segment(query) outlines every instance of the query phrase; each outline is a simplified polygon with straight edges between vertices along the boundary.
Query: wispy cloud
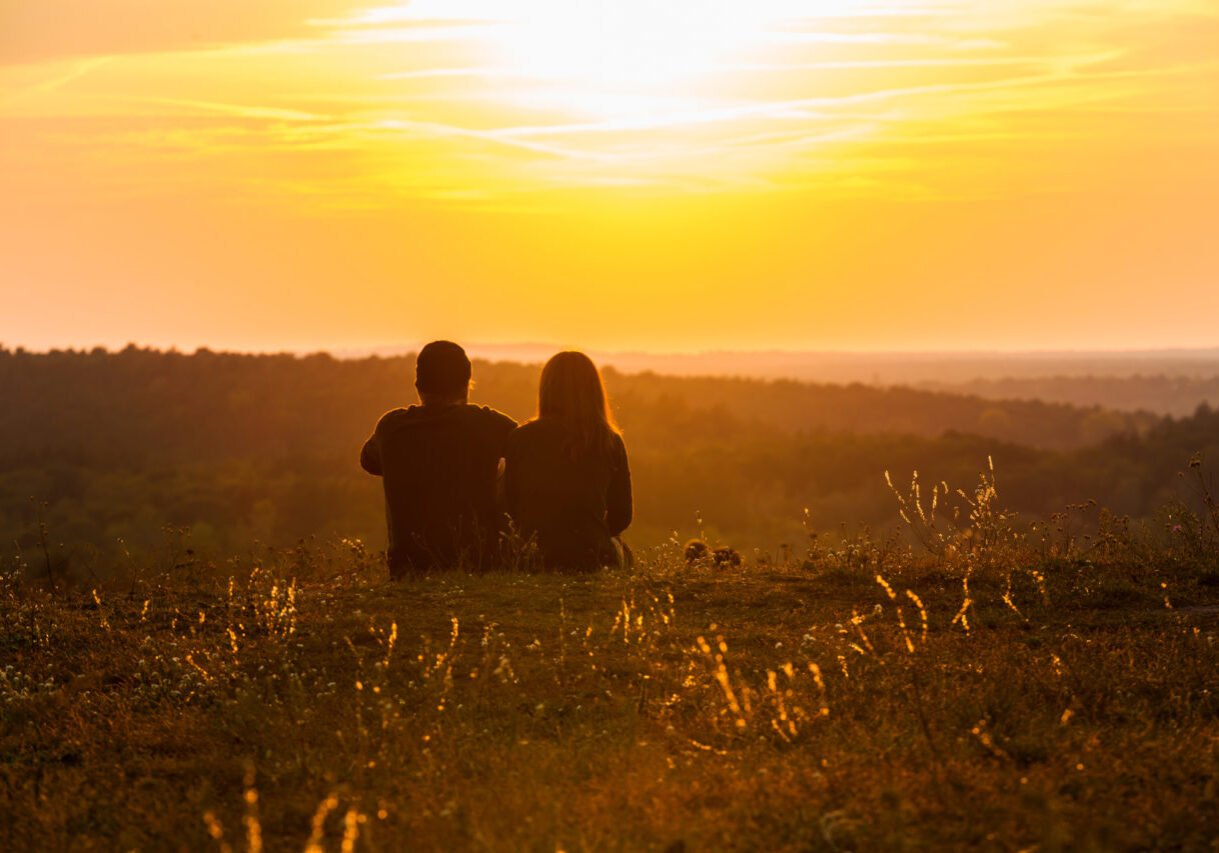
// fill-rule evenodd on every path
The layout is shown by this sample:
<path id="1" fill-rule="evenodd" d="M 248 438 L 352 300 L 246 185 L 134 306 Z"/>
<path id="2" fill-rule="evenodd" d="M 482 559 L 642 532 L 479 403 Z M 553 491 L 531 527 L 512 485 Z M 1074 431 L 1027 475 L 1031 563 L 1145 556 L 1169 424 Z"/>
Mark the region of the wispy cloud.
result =
<path id="1" fill-rule="evenodd" d="M 0 96 L 0 104 L 6 104 L 23 99 L 49 94 L 103 66 L 110 61 L 110 57 L 94 57 L 70 62 L 65 66 L 57 64 L 44 73 L 35 72 L 35 79 L 28 84 L 15 86 L 12 92 L 5 96 Z"/>
<path id="2" fill-rule="evenodd" d="M 301 121 L 314 122 L 328 120 L 329 117 L 303 111 L 237 103 L 227 103 L 168 97 L 128 96 L 114 95 L 107 98 L 114 100 L 164 105 L 209 113 L 217 113 L 244 118 L 265 119 L 272 119 L 280 121 Z"/>
<path id="3" fill-rule="evenodd" d="M 76 114 L 110 118 L 117 129 L 133 114 L 164 128 L 127 133 L 104 156 L 136 162 L 144 146 L 163 153 L 176 146 L 196 161 L 216 160 L 206 179 L 258 188 L 327 186 L 317 199 L 342 197 L 341 186 L 386 200 L 415 193 L 454 204 L 520 196 L 555 186 L 687 191 L 730 186 L 766 191 L 817 184 L 850 193 L 873 193 L 900 186 L 903 193 L 1023 191 L 1002 171 L 983 167 L 1024 144 L 1114 145 L 1113 129 L 1132 132 L 1120 116 L 1167 110 L 1184 118 L 1136 128 L 1130 146 L 1160 144 L 1186 125 L 1215 127 L 1219 100 L 1219 72 L 1206 33 L 1219 33 L 1219 14 L 1209 1 L 1078 3 L 1055 0 L 825 2 L 810 16 L 806 4 L 777 0 L 743 4 L 739 39 L 731 16 L 682 43 L 681 28 L 656 31 L 675 43 L 653 58 L 647 32 L 572 29 L 574 6 L 536 0 L 509 5 L 489 0 L 426 0 L 378 7 L 347 0 L 274 0 L 263 23 L 230 0 L 211 11 L 195 0 L 185 0 L 186 17 L 203 35 L 188 44 L 155 27 L 124 43 L 116 30 L 36 38 L 48 14 L 23 3 L 21 15 L 35 26 L 23 36 L 17 56 L 42 62 L 0 71 L 14 82 L 0 109 L 11 120 Z M 89 131 L 45 137 L 41 156 L 81 157 Z M 89 18 L 82 0 L 44 0 L 56 9 Z M 41 60 L 113 48 L 105 58 Z M 131 12 L 146 0 L 118 0 Z M 545 42 L 550 25 L 561 43 Z"/>
<path id="4" fill-rule="evenodd" d="M 335 15 L 368 6 L 367 0 L 236 0 L 172 0 L 172 4 L 159 0 L 7 0 L 0 4 L 0 65 L 50 61 L 72 57 L 109 56 L 189 50 L 204 50 L 223 45 L 244 44 L 305 36 L 311 29 L 307 19 L 327 13 Z"/>

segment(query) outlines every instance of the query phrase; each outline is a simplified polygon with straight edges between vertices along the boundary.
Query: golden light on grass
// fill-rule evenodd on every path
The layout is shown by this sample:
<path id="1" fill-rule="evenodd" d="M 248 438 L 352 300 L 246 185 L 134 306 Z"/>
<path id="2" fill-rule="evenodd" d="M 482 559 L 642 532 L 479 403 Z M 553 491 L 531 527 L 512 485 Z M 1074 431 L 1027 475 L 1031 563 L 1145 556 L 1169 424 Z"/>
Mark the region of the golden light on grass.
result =
<path id="1" fill-rule="evenodd" d="M 234 558 L 183 578 L 164 576 L 147 599 L 117 593 L 129 585 L 43 592 L 0 571 L 0 619 L 10 643 L 28 645 L 56 678 L 34 683 L 23 658 L 0 673 L 0 700 L 13 721 L 8 747 L 24 761 L 73 746 L 90 759 L 48 760 L 38 785 L 12 786 L 14 826 L 62 848 L 103 831 L 144 833 L 145 847 L 165 839 L 219 849 L 361 850 L 410 845 L 449 850 L 481 837 L 509 849 L 594 847 L 614 838 L 636 848 L 684 841 L 701 849 L 727 837 L 758 848 L 777 848 L 813 825 L 854 847 L 965 845 L 990 832 L 1025 848 L 1052 838 L 1135 830 L 1152 847 L 1173 839 L 1190 848 L 1215 822 L 1196 808 L 1212 792 L 1215 646 L 1209 615 L 1187 605 L 1167 615 L 1157 608 L 1167 582 L 1190 602 L 1214 592 L 1190 579 L 1189 540 L 1141 527 L 1103 553 L 1081 544 L 1053 556 L 1019 528 L 972 535 L 972 526 L 1010 525 L 1010 515 L 949 512 L 970 497 L 947 488 L 938 528 L 944 539 L 987 552 L 973 558 L 916 537 L 886 557 L 870 546 L 862 563 L 818 538 L 787 562 L 692 570 L 675 542 L 649 553 L 634 570 L 581 578 L 544 574 L 443 572 L 392 590 L 355 567 L 360 552 L 344 541 L 258 549 L 258 568 Z M 102 828 L 74 820 L 71 796 L 101 757 L 131 770 L 90 797 L 110 816 Z M 1162 551 L 1126 588 L 1122 569 L 1151 546 Z M 985 810 L 944 811 L 961 781 Z M 1059 824 L 1044 821 L 1049 796 L 1081 809 Z M 972 574 L 978 592 L 960 609 L 954 577 Z M 66 715 L 60 675 L 85 674 Z M 567 655 L 555 637 L 581 638 L 587 654 Z M 898 603 L 907 600 L 920 612 L 921 632 L 905 620 Z M 155 787 L 145 781 L 169 760 L 176 770 Z M 243 632 L 245 663 L 229 653 L 236 628 Z M 1114 621 L 1114 593 L 1134 617 L 1131 623 Z M 1213 567 L 1216 525 L 1203 527 Z M 1131 825 L 1131 798 L 1148 806 Z M 1123 818 L 1106 823 L 1097 802 Z M 463 677 L 496 669 L 500 678 Z"/>

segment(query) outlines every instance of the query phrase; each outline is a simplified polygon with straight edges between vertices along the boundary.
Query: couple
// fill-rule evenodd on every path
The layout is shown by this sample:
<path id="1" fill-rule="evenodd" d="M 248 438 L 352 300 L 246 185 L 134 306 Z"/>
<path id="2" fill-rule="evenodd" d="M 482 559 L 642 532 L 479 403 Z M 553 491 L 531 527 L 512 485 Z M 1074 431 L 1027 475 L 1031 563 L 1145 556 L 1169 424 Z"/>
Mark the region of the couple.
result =
<path id="1" fill-rule="evenodd" d="M 421 575 L 434 568 L 490 568 L 499 564 L 506 514 L 523 540 L 533 542 L 543 567 L 582 572 L 622 563 L 615 539 L 629 525 L 632 515 L 631 482 L 624 444 L 611 416 L 601 377 L 591 359 L 579 352 L 560 352 L 548 361 L 541 374 L 537 416 L 522 425 L 494 409 L 468 404 L 471 363 L 459 344 L 436 340 L 419 351 L 416 364 L 416 388 L 422 405 L 387 412 L 360 452 L 363 470 L 383 478 L 389 539 L 388 562 L 392 579 Z M 500 459 L 504 460 L 502 485 L 499 479 Z"/>

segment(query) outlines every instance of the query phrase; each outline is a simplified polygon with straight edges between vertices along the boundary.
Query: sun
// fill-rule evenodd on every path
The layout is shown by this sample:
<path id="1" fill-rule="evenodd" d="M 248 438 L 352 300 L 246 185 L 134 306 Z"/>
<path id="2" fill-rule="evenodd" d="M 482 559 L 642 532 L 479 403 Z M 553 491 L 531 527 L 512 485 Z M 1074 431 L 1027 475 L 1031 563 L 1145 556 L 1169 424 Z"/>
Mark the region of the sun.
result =
<path id="1" fill-rule="evenodd" d="M 715 71 L 725 63 L 734 61 L 766 39 L 791 11 L 776 3 L 712 2 L 705 0 L 618 0 L 612 3 L 585 3 L 568 0 L 535 0 L 519 7 L 501 26 L 498 47 L 505 61 L 521 72 L 548 81 L 604 87 L 675 84 L 690 76 Z"/>
<path id="2" fill-rule="evenodd" d="M 452 39 L 480 75 L 519 81 L 501 88 L 505 98 L 534 107 L 552 108 L 604 118 L 641 118 L 659 111 L 700 107 L 717 97 L 716 81 L 731 73 L 763 70 L 820 20 L 876 14 L 878 0 L 614 0 L 605 3 L 582 0 L 414 0 L 364 11 L 351 19 L 359 25 L 398 34 L 414 48 L 431 28 L 437 38 Z"/>
<path id="3" fill-rule="evenodd" d="M 506 70 L 555 83 L 591 85 L 601 87 L 672 84 L 690 76 L 710 72 L 742 58 L 803 20 L 844 15 L 860 6 L 858 0 L 618 0 L 607 2 L 572 0 L 418 0 L 387 11 L 389 19 L 479 23 L 479 37 Z"/>

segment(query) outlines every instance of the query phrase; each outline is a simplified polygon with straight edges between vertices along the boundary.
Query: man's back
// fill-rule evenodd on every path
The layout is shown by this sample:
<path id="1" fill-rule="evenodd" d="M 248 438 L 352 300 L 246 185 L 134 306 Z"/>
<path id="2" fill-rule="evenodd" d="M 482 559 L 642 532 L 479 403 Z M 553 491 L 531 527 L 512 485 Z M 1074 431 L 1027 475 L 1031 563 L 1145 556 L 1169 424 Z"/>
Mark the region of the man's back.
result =
<path id="1" fill-rule="evenodd" d="M 381 418 L 361 454 L 361 465 L 370 473 L 383 476 L 389 537 L 390 574 L 396 578 L 407 572 L 422 572 L 434 567 L 485 566 L 492 562 L 498 528 L 495 494 L 498 464 L 505 451 L 507 438 L 516 425 L 512 419 L 492 409 L 465 404 L 415 406 L 391 411 Z"/>

